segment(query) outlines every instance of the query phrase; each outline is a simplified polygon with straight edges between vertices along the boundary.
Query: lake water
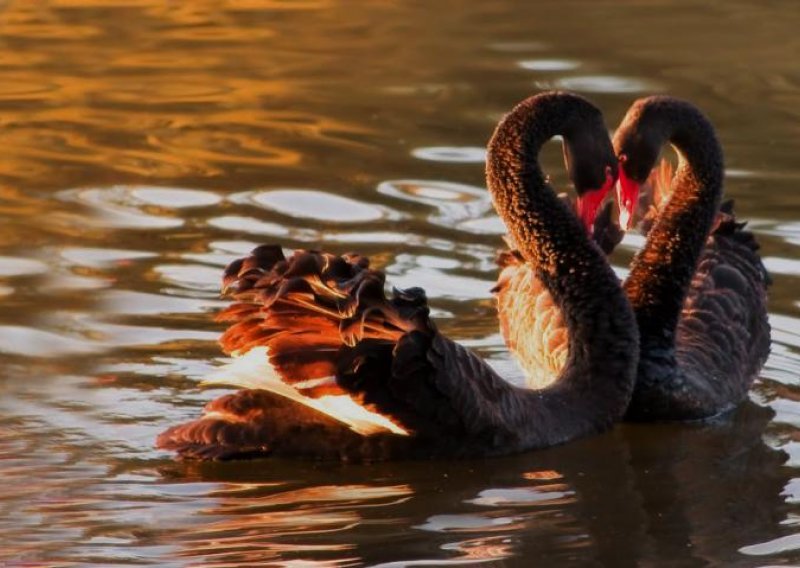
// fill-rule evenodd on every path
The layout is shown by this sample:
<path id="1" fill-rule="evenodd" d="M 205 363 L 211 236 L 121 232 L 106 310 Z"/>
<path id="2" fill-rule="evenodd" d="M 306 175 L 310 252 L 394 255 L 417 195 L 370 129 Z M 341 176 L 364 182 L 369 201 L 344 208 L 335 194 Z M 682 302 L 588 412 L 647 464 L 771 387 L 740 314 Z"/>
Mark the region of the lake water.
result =
<path id="1" fill-rule="evenodd" d="M 795 0 L 657 1 L 420 2 L 307 0 L 162 2 L 155 0 L 11 1 L 0 6 L 0 514 L 0 564 L 12 566 L 134 565 L 221 566 L 770 566 L 800 563 L 800 13 Z M 551 450 L 482 461 L 346 465 L 274 460 L 217 464 L 183 463 L 152 447 L 162 429 L 197 415 L 204 402 L 224 391 L 200 389 L 199 380 L 219 363 L 218 284 L 222 266 L 261 242 L 367 253 L 396 286 L 424 286 L 444 332 L 476 349 L 513 377 L 514 369 L 500 339 L 491 289 L 497 273 L 492 261 L 503 231 L 483 187 L 484 146 L 499 117 L 525 96 L 550 87 L 582 92 L 603 108 L 610 128 L 639 95 L 669 93 L 693 100 L 713 118 L 727 152 L 727 192 L 756 233 L 775 282 L 771 290 L 772 354 L 747 404 L 731 416 L 706 425 L 628 425 Z M 555 182 L 565 182 L 557 145 L 542 157 Z M 630 256 L 635 238 L 614 259 L 619 266 Z"/>

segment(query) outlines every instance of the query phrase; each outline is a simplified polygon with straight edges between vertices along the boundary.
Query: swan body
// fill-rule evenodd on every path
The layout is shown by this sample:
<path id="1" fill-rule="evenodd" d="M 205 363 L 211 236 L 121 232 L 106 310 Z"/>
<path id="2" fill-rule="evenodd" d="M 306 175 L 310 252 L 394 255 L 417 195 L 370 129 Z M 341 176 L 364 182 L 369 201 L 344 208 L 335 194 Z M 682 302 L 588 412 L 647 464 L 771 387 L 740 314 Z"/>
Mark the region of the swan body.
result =
<path id="1" fill-rule="evenodd" d="M 525 261 L 530 264 L 562 313 L 570 341 L 567 359 L 555 385 L 536 391 L 511 385 L 472 352 L 443 336 L 430 318 L 424 291 L 415 288 L 384 295 L 385 275 L 371 268 L 366 257 L 299 250 L 285 258 L 279 246 L 263 246 L 227 267 L 222 284 L 235 300 L 218 318 L 231 323 L 220 341 L 225 352 L 251 359 L 236 371 L 247 388 L 211 401 L 200 418 L 168 429 L 158 437 L 157 445 L 189 458 L 212 459 L 276 455 L 345 459 L 490 456 L 550 446 L 606 429 L 623 415 L 631 394 L 639 351 L 633 311 L 603 254 L 588 238 L 578 218 L 549 188 L 535 158 L 543 142 L 561 133 L 569 150 L 595 145 L 601 152 L 575 152 L 569 167 L 579 193 L 590 194 L 617 174 L 615 159 L 599 111 L 582 98 L 564 93 L 550 93 L 527 98 L 502 120 L 489 144 L 487 182 L 497 209 Z M 346 399 L 364 412 L 341 415 L 336 401 Z"/>
<path id="2" fill-rule="evenodd" d="M 624 288 L 634 308 L 640 333 L 641 352 L 635 389 L 626 417 L 633 420 L 690 420 L 710 417 L 735 407 L 746 397 L 747 391 L 767 358 L 770 342 L 767 315 L 767 288 L 769 280 L 754 237 L 734 216 L 731 202 L 719 207 L 723 183 L 723 153 L 710 122 L 696 107 L 686 101 L 660 96 L 637 100 L 628 112 L 614 138 L 615 150 L 620 157 L 620 209 L 629 217 L 631 204 L 636 202 L 638 187 L 648 178 L 663 144 L 671 143 L 680 157 L 674 177 L 664 165 L 650 178 L 655 198 L 645 220 L 650 225 L 645 246 L 636 256 Z"/>

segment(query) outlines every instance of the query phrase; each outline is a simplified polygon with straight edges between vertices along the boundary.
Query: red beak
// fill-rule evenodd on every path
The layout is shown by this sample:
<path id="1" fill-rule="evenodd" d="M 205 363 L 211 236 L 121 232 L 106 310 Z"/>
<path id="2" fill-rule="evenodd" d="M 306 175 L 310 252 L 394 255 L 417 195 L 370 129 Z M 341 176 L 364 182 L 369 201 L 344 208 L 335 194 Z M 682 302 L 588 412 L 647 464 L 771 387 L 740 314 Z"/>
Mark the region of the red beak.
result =
<path id="1" fill-rule="evenodd" d="M 617 197 L 619 208 L 619 222 L 624 231 L 631 228 L 633 217 L 638 201 L 640 185 L 626 175 L 623 167 L 619 167 L 619 178 L 617 188 Z"/>
<path id="2" fill-rule="evenodd" d="M 604 199 L 614 184 L 614 179 L 612 175 L 611 168 L 607 166 L 606 171 L 606 180 L 601 188 L 587 191 L 577 198 L 577 212 L 586 229 L 588 234 L 592 234 L 596 215 L 599 208 Z"/>

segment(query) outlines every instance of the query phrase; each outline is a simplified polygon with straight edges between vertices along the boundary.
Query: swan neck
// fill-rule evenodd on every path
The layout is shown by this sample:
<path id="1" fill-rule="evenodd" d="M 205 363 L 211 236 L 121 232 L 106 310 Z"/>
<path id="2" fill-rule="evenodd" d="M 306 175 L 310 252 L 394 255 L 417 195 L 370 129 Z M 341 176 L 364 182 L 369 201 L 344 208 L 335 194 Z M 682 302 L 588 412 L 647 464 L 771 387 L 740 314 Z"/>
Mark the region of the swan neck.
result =
<path id="1" fill-rule="evenodd" d="M 618 417 L 627 405 L 632 388 L 638 355 L 638 336 L 632 311 L 607 260 L 598 247 L 592 243 L 577 217 L 546 182 L 537 159 L 539 151 L 544 143 L 555 135 L 563 135 L 566 144 L 586 131 L 607 144 L 611 158 L 614 158 L 600 112 L 583 99 L 562 94 L 551 98 L 545 96 L 533 97 L 523 102 L 501 121 L 489 144 L 487 160 L 487 183 L 496 208 L 524 259 L 530 264 L 562 312 L 568 331 L 570 344 L 567 364 L 554 385 L 541 391 L 528 391 L 531 405 L 540 407 L 541 416 L 552 416 L 553 429 L 563 422 L 563 416 L 548 411 L 555 406 L 596 423 Z"/>
<path id="2" fill-rule="evenodd" d="M 488 145 L 487 166 L 487 183 L 496 209 L 506 225 L 515 245 L 526 260 L 549 273 L 554 272 L 565 248 L 565 239 L 580 243 L 581 248 L 587 248 L 588 240 L 577 218 L 557 196 L 546 180 L 538 160 L 541 148 L 550 139 L 559 135 L 563 137 L 565 147 L 571 147 L 599 130 L 607 144 L 607 135 L 599 111 L 584 99 L 563 93 L 550 93 L 527 98 L 502 119 Z M 609 146 L 609 155 L 613 160 L 613 151 Z"/>
<path id="3" fill-rule="evenodd" d="M 634 260 L 629 278 L 624 284 L 637 315 L 642 342 L 661 347 L 674 347 L 675 333 L 682 308 L 706 240 L 712 229 L 723 191 L 724 165 L 722 151 L 711 122 L 694 106 L 685 102 L 664 97 L 651 99 L 648 107 L 633 113 L 633 121 L 625 120 L 621 129 L 639 133 L 639 140 L 649 141 L 653 148 L 653 160 L 648 169 L 655 165 L 655 158 L 665 143 L 671 144 L 678 154 L 679 164 L 672 182 L 670 198 L 663 208 L 649 234 L 645 245 Z M 627 140 L 618 141 L 615 136 L 615 147 L 626 144 Z"/>

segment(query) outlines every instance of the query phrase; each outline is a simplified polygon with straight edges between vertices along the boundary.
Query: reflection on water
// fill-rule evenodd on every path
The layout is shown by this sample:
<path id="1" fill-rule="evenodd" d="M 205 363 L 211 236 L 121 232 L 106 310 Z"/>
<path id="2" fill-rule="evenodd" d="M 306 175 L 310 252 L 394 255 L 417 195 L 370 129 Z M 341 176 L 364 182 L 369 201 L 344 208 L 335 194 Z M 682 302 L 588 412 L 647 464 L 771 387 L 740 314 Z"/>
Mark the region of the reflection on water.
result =
<path id="1" fill-rule="evenodd" d="M 464 163 L 483 163 L 485 159 L 485 148 L 481 147 L 466 147 L 462 148 L 456 147 L 430 147 L 426 148 L 418 148 L 411 152 L 413 156 L 420 159 L 441 162 Z"/>
<path id="2" fill-rule="evenodd" d="M 642 93 L 646 94 L 660 90 L 659 86 L 654 83 L 632 78 L 598 75 L 600 76 L 580 76 L 564 78 L 554 81 L 552 85 L 540 84 L 541 88 L 554 88 L 591 93 Z"/>
<path id="3" fill-rule="evenodd" d="M 361 223 L 374 222 L 383 219 L 398 219 L 400 215 L 381 206 L 368 204 L 364 202 L 314 190 L 293 189 L 289 190 L 276 189 L 267 191 L 249 192 L 231 195 L 230 200 L 236 203 L 250 202 L 256 205 L 282 214 L 289 217 L 319 221 L 327 221 L 337 223 Z"/>
<path id="4" fill-rule="evenodd" d="M 770 4 L 739 0 L 705 6 L 629 0 L 612 5 L 582 1 L 431 3 L 254 0 L 166 3 L 155 0 L 56 0 L 34 3 L 17 0 L 0 6 L 0 358 L 0 562 L 12 565 L 303 566 L 524 565 L 605 565 L 746 566 L 791 564 L 800 556 L 800 406 L 799 183 L 800 85 L 791 54 L 799 51 L 800 14 L 788 0 Z M 478 351 L 512 381 L 522 376 L 501 343 L 491 293 L 503 228 L 483 187 L 484 146 L 498 118 L 524 95 L 551 86 L 585 92 L 604 109 L 610 127 L 640 93 L 669 92 L 693 99 L 713 117 L 727 151 L 728 191 L 759 236 L 774 283 L 771 300 L 773 352 L 747 407 L 707 425 L 624 425 L 607 434 L 546 451 L 489 461 L 350 465 L 281 461 L 216 464 L 179 463 L 152 448 L 156 433 L 191 416 L 222 390 L 201 390 L 199 382 L 219 364 L 218 281 L 223 266 L 262 242 L 366 253 L 394 286 L 425 286 L 442 330 Z M 564 185 L 559 147 L 547 145 L 542 161 L 556 184 Z M 642 240 L 628 235 L 614 261 L 621 267 Z"/>

